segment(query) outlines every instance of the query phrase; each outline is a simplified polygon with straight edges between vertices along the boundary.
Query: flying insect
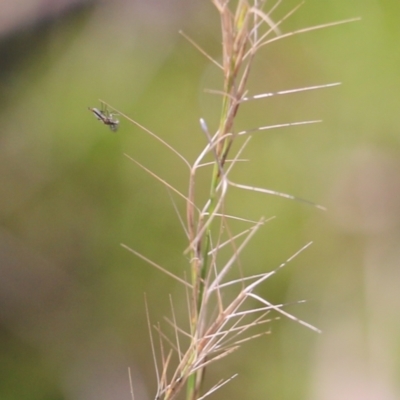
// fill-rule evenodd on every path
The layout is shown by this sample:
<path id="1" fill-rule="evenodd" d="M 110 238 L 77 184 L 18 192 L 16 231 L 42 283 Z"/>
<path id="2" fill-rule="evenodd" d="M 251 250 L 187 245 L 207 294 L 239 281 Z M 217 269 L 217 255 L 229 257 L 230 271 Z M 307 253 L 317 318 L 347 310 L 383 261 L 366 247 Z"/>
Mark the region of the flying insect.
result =
<path id="1" fill-rule="evenodd" d="M 116 113 L 111 113 L 103 102 L 101 102 L 101 109 L 89 107 L 88 108 L 95 116 L 98 120 L 100 120 L 103 124 L 109 126 L 110 130 L 114 132 L 118 131 L 119 124 L 119 120 L 115 118 Z"/>

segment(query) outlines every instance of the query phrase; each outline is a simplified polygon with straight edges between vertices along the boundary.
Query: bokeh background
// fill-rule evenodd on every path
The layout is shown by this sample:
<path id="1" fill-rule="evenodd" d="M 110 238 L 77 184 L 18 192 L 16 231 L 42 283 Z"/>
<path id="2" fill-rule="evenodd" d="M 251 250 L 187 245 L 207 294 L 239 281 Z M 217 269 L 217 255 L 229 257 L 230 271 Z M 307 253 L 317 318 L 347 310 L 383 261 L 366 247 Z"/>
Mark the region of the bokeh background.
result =
<path id="1" fill-rule="evenodd" d="M 153 131 L 193 161 L 206 141 L 197 121 L 203 116 L 212 132 L 217 126 L 219 98 L 203 91 L 221 87 L 221 73 L 177 32 L 182 29 L 216 59 L 220 58 L 220 29 L 218 16 L 210 1 L 198 0 L 75 1 L 67 0 L 0 1 L 0 216 L 0 400 L 114 400 L 131 399 L 127 368 L 131 368 L 137 400 L 154 399 L 156 383 L 146 323 L 144 296 L 146 292 L 153 322 L 170 313 L 167 297 L 171 294 L 179 314 L 185 312 L 185 296 L 180 286 L 120 247 L 123 242 L 182 277 L 187 266 L 185 237 L 166 189 L 125 157 L 124 152 L 147 166 L 184 192 L 188 176 L 183 164 L 162 146 L 124 118 L 116 135 L 89 114 L 87 106 L 98 107 L 101 98 Z M 286 309 L 323 330 L 320 335 L 284 318 L 271 324 L 271 334 L 249 344 L 208 371 L 207 385 L 238 372 L 239 376 L 212 397 L 216 399 L 343 400 L 392 400 L 400 398 L 400 110 L 400 51 L 400 3 L 396 1 L 310 0 L 282 26 L 283 32 L 352 17 L 362 17 L 362 21 L 279 40 L 260 51 L 249 84 L 249 94 L 253 94 L 341 81 L 340 87 L 271 98 L 245 104 L 240 111 L 237 130 L 309 119 L 324 119 L 322 124 L 256 133 L 243 156 L 251 161 L 235 169 L 235 181 L 285 192 L 326 205 L 327 213 L 299 202 L 232 189 L 230 204 L 233 213 L 248 218 L 277 216 L 257 234 L 241 258 L 248 274 L 272 270 L 311 239 L 315 244 L 259 289 L 269 301 L 293 303 Z M 277 20 L 298 3 L 285 0 L 273 16 Z M 206 179 L 199 181 L 198 191 L 208 191 Z M 177 200 L 176 206 L 183 213 L 184 205 Z"/>

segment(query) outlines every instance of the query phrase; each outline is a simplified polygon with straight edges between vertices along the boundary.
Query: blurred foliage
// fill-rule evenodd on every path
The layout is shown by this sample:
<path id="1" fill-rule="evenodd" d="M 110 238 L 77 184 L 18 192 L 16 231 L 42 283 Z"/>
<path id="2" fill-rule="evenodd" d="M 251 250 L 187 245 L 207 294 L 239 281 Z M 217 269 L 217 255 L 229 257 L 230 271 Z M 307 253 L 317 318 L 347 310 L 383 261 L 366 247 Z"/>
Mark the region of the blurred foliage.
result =
<path id="1" fill-rule="evenodd" d="M 128 365 L 132 370 L 138 399 L 151 399 L 155 392 L 155 380 L 142 295 L 147 294 L 152 321 L 158 321 L 170 313 L 167 297 L 171 294 L 180 316 L 186 315 L 185 293 L 173 282 L 119 246 L 127 244 L 182 277 L 187 265 L 185 236 L 166 189 L 125 157 L 128 153 L 185 193 L 188 175 L 181 161 L 137 127 L 121 117 L 120 130 L 114 134 L 88 113 L 87 106 L 99 107 L 99 97 L 159 135 L 192 161 L 206 142 L 197 120 L 203 116 L 213 132 L 218 120 L 218 97 L 204 92 L 204 88 L 220 89 L 219 72 L 177 32 L 182 29 L 213 57 L 220 58 L 220 26 L 211 2 L 163 2 L 99 2 L 17 30 L 1 39 L 0 112 L 1 231 L 0 252 L 0 329 L 1 365 L 0 398 L 6 400 L 129 399 Z M 324 1 L 310 0 L 282 26 L 283 32 L 361 15 L 363 21 L 299 35 L 272 44 L 259 52 L 249 87 L 253 94 L 340 81 L 344 85 L 334 88 L 271 98 L 243 105 L 237 130 L 300 120 L 323 119 L 322 124 L 255 133 L 243 157 L 252 160 L 234 171 L 234 181 L 289 193 L 328 206 L 327 214 L 298 202 L 231 189 L 229 206 L 233 214 L 253 219 L 277 216 L 262 229 L 243 254 L 242 262 L 247 274 L 271 270 L 312 239 L 314 246 L 265 284 L 263 295 L 273 302 L 293 302 L 287 309 L 326 332 L 320 336 L 287 319 L 271 323 L 272 334 L 243 347 L 227 361 L 214 365 L 207 377 L 209 385 L 238 371 L 239 377 L 215 394 L 214 398 L 281 399 L 393 399 L 399 397 L 400 334 L 398 305 L 400 197 L 399 174 L 399 104 L 400 68 L 398 2 Z M 274 16 L 282 16 L 297 3 L 286 0 Z M 196 189 L 208 191 L 206 173 Z M 178 198 L 177 207 L 184 216 L 184 205 Z M 300 298 L 310 300 L 305 304 L 295 305 Z"/>

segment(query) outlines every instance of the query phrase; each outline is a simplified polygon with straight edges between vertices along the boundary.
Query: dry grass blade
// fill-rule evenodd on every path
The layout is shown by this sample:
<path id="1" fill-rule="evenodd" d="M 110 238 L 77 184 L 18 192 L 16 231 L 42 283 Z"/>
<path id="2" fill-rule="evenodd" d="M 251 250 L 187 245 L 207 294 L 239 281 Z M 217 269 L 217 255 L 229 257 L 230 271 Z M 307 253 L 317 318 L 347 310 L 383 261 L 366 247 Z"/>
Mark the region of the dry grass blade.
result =
<path id="1" fill-rule="evenodd" d="M 126 245 L 121 243 L 121 246 L 138 257 L 145 261 L 150 265 L 151 265 L 161 271 L 165 274 L 171 277 L 177 281 L 178 282 L 189 288 L 192 288 L 192 285 L 184 280 L 175 275 L 166 269 L 157 264 L 143 255 Z"/>
<path id="2" fill-rule="evenodd" d="M 243 131 L 238 132 L 237 135 L 239 136 L 246 135 L 252 132 L 268 130 L 277 129 L 281 128 L 298 126 L 305 125 L 320 123 L 323 121 L 321 120 L 310 120 L 306 121 L 302 121 L 287 123 L 278 124 L 274 125 L 269 125 L 261 127 L 254 128 Z"/>
<path id="3" fill-rule="evenodd" d="M 135 400 L 133 386 L 131 371 L 130 367 L 128 367 L 128 372 L 129 380 L 131 395 L 132 400 Z"/>
<path id="4" fill-rule="evenodd" d="M 180 192 L 174 187 L 167 182 L 156 174 L 142 164 L 130 156 L 126 154 L 123 155 L 133 162 L 145 171 L 168 188 L 177 194 L 182 198 L 189 203 L 190 203 L 190 199 Z M 194 207 L 196 206 L 192 203 L 191 203 Z"/>
<path id="5" fill-rule="evenodd" d="M 242 189 L 261 193 L 278 196 L 281 197 L 288 199 L 297 201 L 313 206 L 323 211 L 326 211 L 326 208 L 323 206 L 312 202 L 305 199 L 294 196 L 289 194 L 276 191 L 264 188 L 257 187 L 235 183 L 230 181 L 229 184 L 232 186 Z"/>
<path id="6" fill-rule="evenodd" d="M 265 93 L 248 97 L 243 97 L 241 101 L 244 102 L 272 97 L 274 96 L 281 95 L 291 94 L 321 89 L 339 86 L 341 84 L 340 82 L 336 82 L 336 83 L 325 84 L 321 85 L 316 85 L 307 87 L 291 89 L 283 90 L 275 92 Z"/>
<path id="7" fill-rule="evenodd" d="M 178 156 L 178 158 L 182 160 L 186 166 L 190 169 L 190 165 L 188 161 L 172 146 L 160 137 L 147 128 L 117 109 L 113 107 L 107 103 L 101 100 L 99 101 L 103 103 L 107 106 L 107 107 L 115 111 L 119 115 L 123 117 L 130 122 L 138 127 L 152 137 L 158 141 L 173 153 Z"/>
<path id="8" fill-rule="evenodd" d="M 207 254 L 211 255 L 215 253 L 216 253 L 226 246 L 231 244 L 237 239 L 251 232 L 251 228 L 248 229 L 243 231 L 228 239 L 224 242 L 217 245 Z M 246 220 L 240 218 L 236 218 L 236 219 L 241 221 L 250 222 L 255 225 L 258 223 L 256 221 L 252 221 Z M 264 223 L 268 222 L 274 219 L 276 217 L 272 217 L 267 220 L 264 221 Z"/>
<path id="9" fill-rule="evenodd" d="M 356 18 L 352 18 L 340 21 L 322 24 L 314 26 L 296 30 L 291 32 L 289 32 L 278 37 L 272 38 L 262 43 L 258 46 L 259 48 L 266 45 L 276 41 L 282 39 L 300 34 L 307 33 L 313 31 L 327 28 L 349 23 L 356 22 L 361 20 L 362 19 L 358 17 Z"/>
<path id="10" fill-rule="evenodd" d="M 241 244 L 238 249 L 237 253 L 233 254 L 229 260 L 222 269 L 218 273 L 218 275 L 208 288 L 207 292 L 209 294 L 217 288 L 222 279 L 223 279 L 237 259 L 241 251 L 245 248 L 247 244 L 254 235 L 258 230 L 264 223 L 264 219 L 261 219 L 255 226 L 251 228 L 246 238 Z"/>
<path id="11" fill-rule="evenodd" d="M 285 311 L 280 307 L 276 306 L 264 299 L 259 296 L 249 292 L 248 296 L 252 297 L 267 305 L 269 307 L 280 313 L 290 319 L 314 331 L 318 333 L 321 333 L 322 331 L 314 326 L 304 321 L 299 319 L 296 317 Z"/>
<path id="12" fill-rule="evenodd" d="M 221 382 L 214 386 L 202 396 L 198 398 L 198 400 L 202 400 L 204 399 L 219 389 L 223 386 L 231 381 L 238 376 L 238 374 L 234 374 L 233 376 Z"/>
<path id="13" fill-rule="evenodd" d="M 210 61 L 214 64 L 220 69 L 222 70 L 224 68 L 218 62 L 209 55 L 208 55 L 206 51 L 199 46 L 198 44 L 182 31 L 179 31 L 180 34 L 190 43 L 202 54 Z"/>
<path id="14" fill-rule="evenodd" d="M 152 352 L 153 361 L 157 380 L 157 393 L 156 398 L 158 397 L 161 390 L 160 384 L 161 384 L 160 380 L 160 376 L 158 368 L 157 358 L 156 356 L 154 342 L 151 327 L 150 321 L 150 317 L 146 295 L 145 298 L 145 304 L 147 323 L 150 341 Z"/>
<path id="15" fill-rule="evenodd" d="M 176 345 L 177 349 L 177 353 L 180 361 L 181 361 L 181 351 L 179 337 L 178 332 L 182 332 L 181 331 L 178 326 L 176 321 L 176 317 L 172 299 L 171 295 L 169 296 L 170 300 L 171 309 L 173 320 L 173 324 L 175 335 Z"/>

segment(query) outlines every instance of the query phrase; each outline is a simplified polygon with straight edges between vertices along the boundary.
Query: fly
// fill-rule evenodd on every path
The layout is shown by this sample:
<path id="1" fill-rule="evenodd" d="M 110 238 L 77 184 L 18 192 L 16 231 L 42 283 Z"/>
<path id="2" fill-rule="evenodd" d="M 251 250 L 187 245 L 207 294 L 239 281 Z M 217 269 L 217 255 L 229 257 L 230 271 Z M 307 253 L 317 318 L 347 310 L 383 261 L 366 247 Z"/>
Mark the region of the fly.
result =
<path id="1" fill-rule="evenodd" d="M 88 107 L 88 108 L 95 116 L 95 117 L 106 125 L 114 132 L 116 132 L 118 128 L 119 124 L 119 120 L 114 117 L 116 114 L 109 112 L 109 111 L 103 102 L 100 104 L 102 105 L 101 109 Z"/>

